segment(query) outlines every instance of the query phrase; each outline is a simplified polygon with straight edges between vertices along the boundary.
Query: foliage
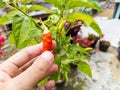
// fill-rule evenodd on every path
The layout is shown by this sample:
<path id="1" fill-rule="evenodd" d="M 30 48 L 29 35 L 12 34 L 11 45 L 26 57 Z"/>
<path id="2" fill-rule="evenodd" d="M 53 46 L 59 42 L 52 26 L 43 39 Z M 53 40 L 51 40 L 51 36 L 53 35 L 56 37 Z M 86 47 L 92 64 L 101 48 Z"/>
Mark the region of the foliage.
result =
<path id="1" fill-rule="evenodd" d="M 100 38 L 100 37 L 95 35 L 91 33 L 89 33 L 87 39 L 90 41 L 97 42 Z"/>
<path id="2" fill-rule="evenodd" d="M 32 18 L 29 14 L 30 12 L 38 10 L 43 10 L 50 15 L 47 20 L 43 21 L 50 31 L 53 37 L 53 41 L 54 39 L 57 43 L 57 47 L 54 51 L 55 55 L 56 53 L 55 62 L 59 68 L 58 72 L 53 75 L 49 77 L 49 79 L 53 79 L 57 81 L 60 79 L 61 79 L 62 75 L 68 82 L 68 74 L 71 70 L 70 65 L 68 64 L 73 64 L 77 63 L 79 70 L 84 73 L 91 77 L 92 77 L 92 74 L 89 66 L 86 62 L 87 59 L 89 62 L 89 56 L 86 50 L 88 50 L 74 43 L 72 43 L 74 35 L 75 37 L 79 31 L 81 26 L 84 25 L 87 27 L 91 27 L 93 30 L 97 32 L 100 37 L 102 36 L 102 33 L 100 28 L 94 19 L 89 15 L 78 11 L 78 7 L 89 8 L 93 8 L 99 10 L 101 10 L 101 8 L 95 3 L 91 0 L 44 0 L 47 2 L 53 4 L 56 8 L 56 10 L 48 10 L 43 7 L 39 5 L 29 5 L 29 2 L 32 2 L 36 0 L 11 0 L 8 2 L 4 2 L 5 1 L 0 2 L 0 6 L 2 3 L 6 4 L 3 6 L 6 6 L 11 9 L 11 12 L 0 18 L 0 24 L 7 24 L 12 23 L 12 32 L 9 38 L 9 41 L 16 44 L 17 48 L 23 48 L 27 46 L 33 45 L 41 42 L 41 36 L 43 32 L 43 29 L 40 23 L 41 23 L 41 20 L 39 19 Z M 68 24 L 65 26 L 68 21 L 70 23 Z"/>
<path id="3" fill-rule="evenodd" d="M 91 71 L 89 65 L 88 64 L 84 62 L 80 62 L 78 66 L 78 67 L 80 70 L 81 71 L 85 73 L 85 74 L 90 76 L 91 78 L 92 76 Z"/>
<path id="4" fill-rule="evenodd" d="M 105 40 L 101 40 L 100 43 L 101 44 L 106 46 L 110 46 L 110 42 Z"/>

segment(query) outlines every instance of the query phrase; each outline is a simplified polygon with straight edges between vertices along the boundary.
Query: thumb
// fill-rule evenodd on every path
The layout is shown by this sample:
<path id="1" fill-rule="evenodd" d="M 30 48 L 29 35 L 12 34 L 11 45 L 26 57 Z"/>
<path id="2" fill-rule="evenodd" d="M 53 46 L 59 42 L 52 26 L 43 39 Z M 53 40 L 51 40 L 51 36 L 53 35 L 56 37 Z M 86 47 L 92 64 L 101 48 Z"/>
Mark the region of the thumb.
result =
<path id="1" fill-rule="evenodd" d="M 28 69 L 16 77 L 12 79 L 14 80 L 12 81 L 16 82 L 14 83 L 21 86 L 22 87 L 26 86 L 24 87 L 30 87 L 34 86 L 47 75 L 47 73 L 52 65 L 54 58 L 53 54 L 51 52 L 47 51 L 46 51 L 40 55 Z"/>

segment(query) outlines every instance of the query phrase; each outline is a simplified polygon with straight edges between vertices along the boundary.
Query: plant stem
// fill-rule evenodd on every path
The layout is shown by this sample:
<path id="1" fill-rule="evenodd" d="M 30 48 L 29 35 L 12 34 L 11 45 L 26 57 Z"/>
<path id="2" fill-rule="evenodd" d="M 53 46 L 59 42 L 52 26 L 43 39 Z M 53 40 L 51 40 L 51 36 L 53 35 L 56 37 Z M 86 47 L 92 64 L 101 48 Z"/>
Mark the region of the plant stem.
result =
<path id="1" fill-rule="evenodd" d="M 26 16 L 31 19 L 34 24 L 42 30 L 43 30 L 40 26 L 40 25 L 35 22 L 32 18 L 33 17 L 31 17 L 24 12 L 19 8 L 16 6 L 11 6 L 13 7 L 21 12 Z"/>

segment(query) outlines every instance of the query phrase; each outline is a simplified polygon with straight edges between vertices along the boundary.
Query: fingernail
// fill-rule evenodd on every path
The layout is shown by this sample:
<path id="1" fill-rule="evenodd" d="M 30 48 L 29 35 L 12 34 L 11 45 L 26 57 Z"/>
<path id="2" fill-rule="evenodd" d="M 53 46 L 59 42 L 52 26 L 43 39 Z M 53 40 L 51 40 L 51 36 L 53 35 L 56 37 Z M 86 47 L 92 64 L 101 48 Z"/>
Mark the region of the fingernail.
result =
<path id="1" fill-rule="evenodd" d="M 50 63 L 52 63 L 54 58 L 53 54 L 51 53 L 52 52 L 46 51 L 42 53 L 41 56 L 42 58 Z"/>

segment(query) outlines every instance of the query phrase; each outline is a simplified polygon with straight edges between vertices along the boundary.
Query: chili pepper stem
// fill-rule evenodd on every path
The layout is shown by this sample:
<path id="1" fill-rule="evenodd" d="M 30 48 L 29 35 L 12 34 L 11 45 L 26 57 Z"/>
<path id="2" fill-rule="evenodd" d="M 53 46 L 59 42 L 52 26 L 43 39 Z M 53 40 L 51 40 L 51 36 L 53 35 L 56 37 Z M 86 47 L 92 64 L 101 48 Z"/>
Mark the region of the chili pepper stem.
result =
<path id="1" fill-rule="evenodd" d="M 48 29 L 44 29 L 43 35 L 44 34 L 50 33 Z"/>
<path id="2" fill-rule="evenodd" d="M 42 25 L 44 29 L 43 35 L 44 34 L 50 33 L 49 32 L 49 30 L 48 29 L 42 21 L 41 20 Z"/>

